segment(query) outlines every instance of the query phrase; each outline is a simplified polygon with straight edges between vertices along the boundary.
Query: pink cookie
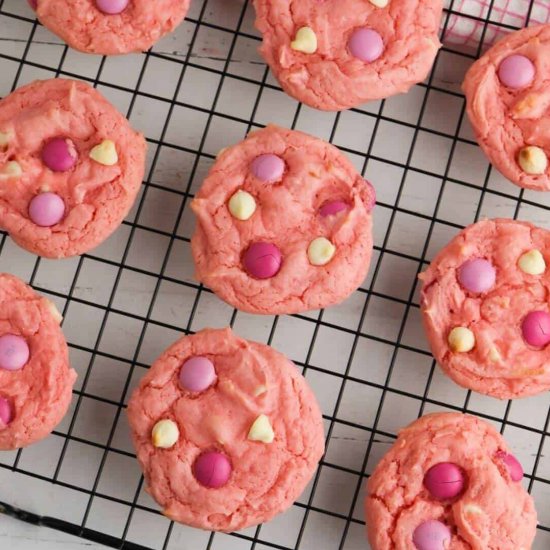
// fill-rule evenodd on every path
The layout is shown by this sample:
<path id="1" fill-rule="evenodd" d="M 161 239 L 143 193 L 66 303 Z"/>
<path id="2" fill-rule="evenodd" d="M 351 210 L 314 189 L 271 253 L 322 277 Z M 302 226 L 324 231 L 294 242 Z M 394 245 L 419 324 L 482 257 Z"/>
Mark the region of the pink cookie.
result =
<path id="1" fill-rule="evenodd" d="M 17 243 L 29 251 L 45 257 L 60 258 L 82 254 L 97 246 L 116 230 L 133 204 L 143 179 L 146 143 L 142 135 L 132 130 L 127 120 L 94 89 L 82 82 L 55 79 L 44 81 L 36 81 L 15 91 L 0 102 L 0 228 L 6 230 Z"/>
<path id="2" fill-rule="evenodd" d="M 528 223 L 502 219 L 479 222 L 468 227 L 457 236 L 440 252 L 421 276 L 423 283 L 421 306 L 425 328 L 434 355 L 446 373 L 460 385 L 488 395 L 504 399 L 516 398 L 536 394 L 550 389 L 550 321 L 547 292 L 550 281 L 550 271 L 546 267 L 550 245 L 550 233 Z"/>
<path id="3" fill-rule="evenodd" d="M 263 35 L 261 53 L 286 92 L 298 100 L 318 109 L 334 111 L 357 106 L 368 101 L 380 99 L 405 92 L 413 85 L 425 79 L 431 68 L 440 46 L 438 34 L 443 4 L 440 0 L 308 0 L 254 0 L 257 16 L 256 25 Z"/>
<path id="4" fill-rule="evenodd" d="M 471 67 L 466 76 L 463 86 L 467 101 L 467 111 L 479 143 L 492 164 L 505 176 L 514 183 L 522 187 L 537 190 L 550 190 L 550 171 L 548 167 L 548 156 L 550 152 L 550 133 L 547 129 L 550 119 L 550 91 L 547 84 L 550 76 L 548 65 L 550 58 L 550 24 L 524 29 L 511 34 L 499 42 Z"/>
<path id="5" fill-rule="evenodd" d="M 267 346 L 237 338 L 230 329 L 214 330 L 209 329 L 181 339 L 168 349 L 151 367 L 130 400 L 128 414 L 138 458 L 144 471 L 147 489 L 170 519 L 203 529 L 227 531 L 236 530 L 264 522 L 291 506 L 310 480 L 324 451 L 324 434 L 321 414 L 314 395 L 296 368 L 286 357 Z"/>
<path id="6" fill-rule="evenodd" d="M 523 487 L 515 469 L 519 464 L 509 452 L 501 435 L 490 425 L 472 416 L 455 413 L 438 413 L 425 416 L 401 431 L 396 442 L 378 465 L 367 483 L 366 520 L 369 540 L 372 550 L 458 550 L 481 549 L 517 550 L 530 548 L 536 533 L 537 516 L 532 499 Z M 459 491 L 447 498 L 442 498 L 436 490 L 450 481 L 458 484 Z M 427 475 L 435 469 L 438 476 Z"/>
<path id="7" fill-rule="evenodd" d="M 375 201 L 374 190 L 357 172 L 351 163 L 333 146 L 300 132 L 271 127 L 251 133 L 245 141 L 222 152 L 191 205 L 198 218 L 198 226 L 191 242 L 198 278 L 231 305 L 244 311 L 266 314 L 292 313 L 325 307 L 342 301 L 361 285 L 367 274 L 372 251 L 372 210 Z"/>
<path id="8" fill-rule="evenodd" d="M 0 450 L 11 450 L 27 446 L 47 436 L 61 421 L 69 406 L 76 374 L 69 366 L 68 348 L 60 327 L 61 316 L 51 301 L 36 294 L 31 288 L 15 277 L 7 274 L 0 274 Z"/>
<path id="9" fill-rule="evenodd" d="M 37 0 L 37 16 L 42 24 L 65 41 L 71 47 L 82 52 L 109 55 L 146 51 L 161 38 L 175 29 L 184 18 L 189 8 L 190 0 L 117 0 Z"/>

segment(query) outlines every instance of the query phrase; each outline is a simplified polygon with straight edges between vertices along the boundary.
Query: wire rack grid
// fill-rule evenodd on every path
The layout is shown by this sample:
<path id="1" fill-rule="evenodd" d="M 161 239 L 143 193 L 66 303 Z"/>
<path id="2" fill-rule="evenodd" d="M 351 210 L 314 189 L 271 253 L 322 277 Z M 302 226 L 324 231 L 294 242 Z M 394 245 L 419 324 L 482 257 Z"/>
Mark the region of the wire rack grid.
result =
<path id="1" fill-rule="evenodd" d="M 435 254 L 460 228 L 483 217 L 519 217 L 550 228 L 550 197 L 517 189 L 492 170 L 476 145 L 467 121 L 460 83 L 468 66 L 480 54 L 456 45 L 442 48 L 429 79 L 403 95 L 338 114 L 318 112 L 296 103 L 282 92 L 257 53 L 259 38 L 253 27 L 253 11 L 250 0 L 195 0 L 184 25 L 145 54 L 106 58 L 76 54 L 38 24 L 23 0 L 0 0 L 0 96 L 36 78 L 67 77 L 90 81 L 146 135 L 149 145 L 147 176 L 135 207 L 119 230 L 105 244 L 80 258 L 58 261 L 41 260 L 17 248 L 6 235 L 0 234 L 0 270 L 18 275 L 54 301 L 62 312 L 73 366 L 79 373 L 72 406 L 64 421 L 47 440 L 21 451 L 0 454 L 0 511 L 30 522 L 45 525 L 119 549 L 206 550 L 365 550 L 363 492 L 365 479 L 395 439 L 396 430 L 429 411 L 450 410 L 470 412 L 488 420 L 503 433 L 526 468 L 524 483 L 537 502 L 540 523 L 534 550 L 550 549 L 550 394 L 513 402 L 502 402 L 460 389 L 440 373 L 429 351 L 420 325 L 417 276 Z M 208 326 L 232 326 L 240 335 L 273 345 L 296 362 L 319 397 L 325 421 L 327 452 L 307 490 L 291 509 L 268 524 L 233 534 L 212 534 L 169 522 L 143 489 L 143 481 L 131 446 L 125 414 L 126 401 L 147 367 L 176 338 Z M 189 245 L 194 223 L 189 203 L 220 149 L 242 139 L 249 130 L 273 122 L 317 135 L 339 146 L 376 187 L 375 252 L 370 274 L 360 289 L 339 307 L 292 316 L 262 317 L 236 312 L 195 281 Z M 466 16 L 483 27 L 482 38 L 510 25 L 493 16 L 494 0 L 482 17 Z M 443 28 L 458 15 L 458 1 L 448 0 Z"/>

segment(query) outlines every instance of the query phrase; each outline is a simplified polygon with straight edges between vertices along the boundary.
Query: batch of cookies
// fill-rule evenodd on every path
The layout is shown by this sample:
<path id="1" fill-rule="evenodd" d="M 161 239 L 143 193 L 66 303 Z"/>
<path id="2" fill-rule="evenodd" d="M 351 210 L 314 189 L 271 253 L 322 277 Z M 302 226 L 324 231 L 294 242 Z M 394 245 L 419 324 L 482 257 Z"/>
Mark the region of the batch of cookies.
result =
<path id="1" fill-rule="evenodd" d="M 268 346 L 247 341 L 226 329 L 202 331 L 175 342 L 151 367 L 129 402 L 128 415 L 138 460 L 143 468 L 147 489 L 169 519 L 202 529 L 232 531 L 266 522 L 292 505 L 311 479 L 324 452 L 325 437 L 320 409 L 303 376 L 286 357 Z M 198 223 L 191 244 L 197 279 L 234 308 L 256 314 L 292 314 L 342 303 L 365 281 L 373 250 L 372 229 L 375 190 L 336 147 L 303 133 L 273 126 L 251 132 L 243 142 L 221 151 L 191 205 Z M 90 252 L 117 229 L 134 203 L 144 176 L 146 141 L 96 90 L 83 82 L 55 79 L 27 84 L 0 101 L 0 228 L 28 252 L 49 258 L 64 258 Z M 550 390 L 549 233 L 526 222 L 495 218 L 472 224 L 454 238 L 422 274 L 421 311 L 433 354 L 445 372 L 461 386 L 500 399 L 521 398 Z M 458 413 L 426 415 L 405 429 L 367 481 L 366 520 L 369 543 L 374 550 L 455 550 L 468 549 L 529 550 L 534 540 L 537 522 L 533 501 L 522 485 L 523 469 L 498 432 L 484 421 Z M 261 52 L 286 93 L 317 109 L 340 110 L 404 92 L 427 77 L 439 49 L 440 0 L 253 0 L 263 38 Z M 519 187 L 550 191 L 549 88 L 550 25 L 513 32 L 472 65 L 464 83 L 469 117 L 480 144 L 495 167 Z M 56 306 L 10 274 L 0 275 L 0 450 L 20 449 L 47 436 L 67 412 L 75 379 Z M 190 0 L 35 0 L 32 4 L 41 23 L 80 51 L 107 55 L 146 50 L 184 19 Z"/>

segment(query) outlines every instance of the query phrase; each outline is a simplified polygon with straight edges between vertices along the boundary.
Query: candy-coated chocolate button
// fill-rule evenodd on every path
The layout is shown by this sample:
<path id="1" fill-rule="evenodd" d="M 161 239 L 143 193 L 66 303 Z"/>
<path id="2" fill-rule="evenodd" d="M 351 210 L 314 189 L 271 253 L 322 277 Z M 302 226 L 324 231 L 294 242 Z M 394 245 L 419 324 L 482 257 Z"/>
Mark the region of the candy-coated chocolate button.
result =
<path id="1" fill-rule="evenodd" d="M 229 480 L 232 470 L 231 462 L 227 456 L 219 452 L 213 451 L 202 454 L 198 457 L 193 466 L 193 473 L 198 482 L 205 487 L 215 489 L 223 487 Z"/>
<path id="2" fill-rule="evenodd" d="M 256 202 L 253 196 L 249 193 L 245 191 L 240 190 L 233 194 L 229 201 L 228 206 L 229 210 L 233 217 L 242 221 L 246 221 L 252 217 L 256 209 Z"/>
<path id="3" fill-rule="evenodd" d="M 0 428 L 7 426 L 11 422 L 13 417 L 13 413 L 12 408 L 9 402 L 6 398 L 0 396 Z"/>
<path id="4" fill-rule="evenodd" d="M 65 205 L 63 200 L 59 195 L 49 192 L 36 195 L 30 202 L 28 211 L 30 219 L 37 225 L 41 227 L 50 227 L 57 224 L 62 220 L 65 213 Z"/>
<path id="5" fill-rule="evenodd" d="M 475 337 L 473 332 L 469 329 L 465 327 L 454 327 L 450 332 L 448 338 L 448 342 L 450 349 L 454 352 L 458 352 L 462 353 L 471 351 L 475 346 Z"/>
<path id="6" fill-rule="evenodd" d="M 543 311 L 533 311 L 526 315 L 522 323 L 521 328 L 524 340 L 528 344 L 535 347 L 543 347 L 550 343 L 550 313 Z"/>
<path id="7" fill-rule="evenodd" d="M 497 458 L 501 460 L 506 467 L 511 477 L 512 481 L 517 482 L 522 481 L 524 473 L 522 466 L 518 460 L 512 454 L 506 453 L 503 451 L 498 451 L 497 454 Z"/>
<path id="8" fill-rule="evenodd" d="M 21 177 L 23 173 L 21 166 L 17 161 L 8 161 L 0 170 L 0 179 L 12 179 Z"/>
<path id="9" fill-rule="evenodd" d="M 213 363 L 206 357 L 197 356 L 189 359 L 182 365 L 179 375 L 179 382 L 182 388 L 194 392 L 202 392 L 209 388 L 216 380 L 216 372 Z"/>
<path id="10" fill-rule="evenodd" d="M 336 251 L 336 247 L 331 242 L 331 241 L 323 237 L 320 237 L 313 240 L 308 247 L 308 258 L 311 264 L 315 266 L 323 266 L 329 263 Z"/>
<path id="11" fill-rule="evenodd" d="M 448 526 L 437 520 L 428 520 L 417 527 L 413 534 L 413 542 L 417 550 L 448 550 L 451 539 L 451 532 Z"/>
<path id="12" fill-rule="evenodd" d="M 462 287 L 467 290 L 474 293 L 480 293 L 488 291 L 494 286 L 496 279 L 496 271 L 493 265 L 487 260 L 481 258 L 477 258 L 466 261 L 462 264 L 458 271 L 458 280 Z"/>
<path id="13" fill-rule="evenodd" d="M 248 439 L 252 441 L 262 442 L 268 444 L 273 443 L 275 436 L 274 431 L 271 424 L 269 418 L 263 414 L 258 417 L 252 425 L 249 431 L 248 435 Z"/>
<path id="14" fill-rule="evenodd" d="M 179 430 L 177 425 L 173 420 L 165 419 L 156 423 L 152 431 L 152 442 L 155 447 L 160 448 L 171 448 L 179 440 Z"/>
<path id="15" fill-rule="evenodd" d="M 343 201 L 339 200 L 334 200 L 336 201 L 331 201 L 327 202 L 320 208 L 319 213 L 323 217 L 333 216 L 349 209 L 348 204 Z"/>
<path id="16" fill-rule="evenodd" d="M 111 15 L 118 14 L 125 10 L 129 4 L 129 0 L 95 0 L 96 5 L 99 10 L 105 14 Z"/>
<path id="17" fill-rule="evenodd" d="M 282 262 L 282 256 L 280 251 L 277 246 L 271 243 L 260 242 L 251 244 L 244 254 L 243 259 L 243 264 L 248 274 L 253 277 L 259 279 L 265 279 L 270 278 L 276 275 L 280 269 Z"/>
<path id="18" fill-rule="evenodd" d="M 296 51 L 302 52 L 308 54 L 314 54 L 317 50 L 318 44 L 317 37 L 314 31 L 309 27 L 301 27 L 297 32 L 294 41 L 291 42 L 291 48 Z"/>
<path id="19" fill-rule="evenodd" d="M 542 254 L 539 250 L 534 249 L 525 253 L 519 258 L 518 262 L 518 266 L 520 270 L 527 274 L 534 275 L 540 275 L 545 272 L 546 266 L 544 258 Z"/>
<path id="20" fill-rule="evenodd" d="M 515 89 L 519 89 L 529 86 L 532 82 L 535 76 L 535 67 L 529 58 L 522 55 L 511 55 L 503 60 L 500 65 L 498 70 L 498 74 L 500 81 L 504 86 Z"/>
<path id="21" fill-rule="evenodd" d="M 0 368 L 5 370 L 14 371 L 22 369 L 28 362 L 30 355 L 30 351 L 26 340 L 21 336 L 10 334 L 6 334 L 0 337 Z"/>
<path id="22" fill-rule="evenodd" d="M 103 165 L 108 166 L 112 166 L 118 164 L 118 156 L 115 144 L 112 140 L 104 140 L 99 144 L 94 147 L 90 150 L 89 157 L 96 162 Z"/>
<path id="23" fill-rule="evenodd" d="M 545 173 L 548 166 L 548 159 L 544 150 L 536 146 L 528 146 L 521 149 L 521 150 L 518 156 L 518 162 L 523 171 L 527 174 L 532 175 L 540 175 Z"/>
<path id="24" fill-rule="evenodd" d="M 41 154 L 43 163 L 51 170 L 55 172 L 62 172 L 67 171 L 73 168 L 77 161 L 78 156 L 74 144 L 69 138 L 57 137 L 50 140 L 43 146 Z"/>
<path id="25" fill-rule="evenodd" d="M 348 49 L 353 56 L 365 62 L 373 62 L 381 56 L 384 50 L 384 44 L 381 35 L 375 30 L 367 28 L 359 28 L 354 31 L 350 37 L 348 43 Z"/>
<path id="26" fill-rule="evenodd" d="M 280 181 L 283 176 L 285 168 L 285 164 L 282 158 L 273 154 L 263 154 L 254 159 L 251 165 L 251 170 L 254 176 L 265 183 L 274 183 Z"/>
<path id="27" fill-rule="evenodd" d="M 434 465 L 429 469 L 424 478 L 424 485 L 434 499 L 441 500 L 445 500 L 452 499 L 461 494 L 464 489 L 465 484 L 464 473 L 456 464 L 445 462 Z"/>

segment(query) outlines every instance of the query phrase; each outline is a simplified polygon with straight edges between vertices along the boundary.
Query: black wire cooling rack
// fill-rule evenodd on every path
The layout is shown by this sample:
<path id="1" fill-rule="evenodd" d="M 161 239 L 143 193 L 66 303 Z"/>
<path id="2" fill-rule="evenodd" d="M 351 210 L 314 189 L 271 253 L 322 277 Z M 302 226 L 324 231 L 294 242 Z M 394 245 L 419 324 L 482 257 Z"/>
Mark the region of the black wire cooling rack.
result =
<path id="1" fill-rule="evenodd" d="M 196 0 L 184 25 L 145 54 L 114 58 L 92 57 L 71 51 L 38 24 L 23 0 L 0 0 L 0 95 L 4 95 L 30 80 L 55 76 L 82 79 L 99 88 L 146 135 L 149 145 L 147 176 L 134 210 L 114 236 L 96 250 L 77 259 L 54 262 L 37 258 L 18 249 L 5 234 L 0 234 L 0 270 L 17 274 L 56 302 L 65 317 L 64 329 L 70 345 L 72 366 L 80 373 L 70 413 L 50 438 L 28 449 L 0 455 L 0 512 L 120 549 L 204 550 L 279 549 L 353 550 L 367 548 L 362 508 L 364 480 L 393 441 L 398 429 L 426 412 L 437 410 L 468 411 L 498 426 L 525 465 L 525 484 L 537 502 L 540 524 L 534 550 L 550 549 L 549 394 L 514 402 L 500 402 L 460 389 L 439 372 L 429 352 L 419 322 L 417 277 L 437 250 L 462 227 L 482 217 L 515 216 L 548 227 L 550 198 L 514 187 L 492 170 L 476 145 L 467 122 L 460 84 L 467 66 L 480 54 L 449 44 L 442 49 L 430 78 L 408 94 L 339 114 L 314 112 L 284 95 L 257 54 L 259 39 L 253 28 L 253 9 L 248 0 Z M 328 451 L 306 493 L 288 512 L 267 525 L 231 534 L 211 534 L 170 523 L 146 495 L 128 435 L 125 408 L 128 396 L 147 367 L 162 350 L 183 333 L 229 324 L 241 335 L 274 345 L 299 364 L 319 397 L 324 415 Z M 374 184 L 379 195 L 375 216 L 375 253 L 370 275 L 361 288 L 342 306 L 301 315 L 259 318 L 232 310 L 193 280 L 189 246 L 193 223 L 189 203 L 219 149 L 243 138 L 249 130 L 272 122 L 313 133 L 338 145 Z M 499 0 L 492 1 L 484 18 L 470 18 L 487 30 L 514 28 L 492 20 Z M 444 19 L 445 29 L 464 2 L 449 0 Z"/>

